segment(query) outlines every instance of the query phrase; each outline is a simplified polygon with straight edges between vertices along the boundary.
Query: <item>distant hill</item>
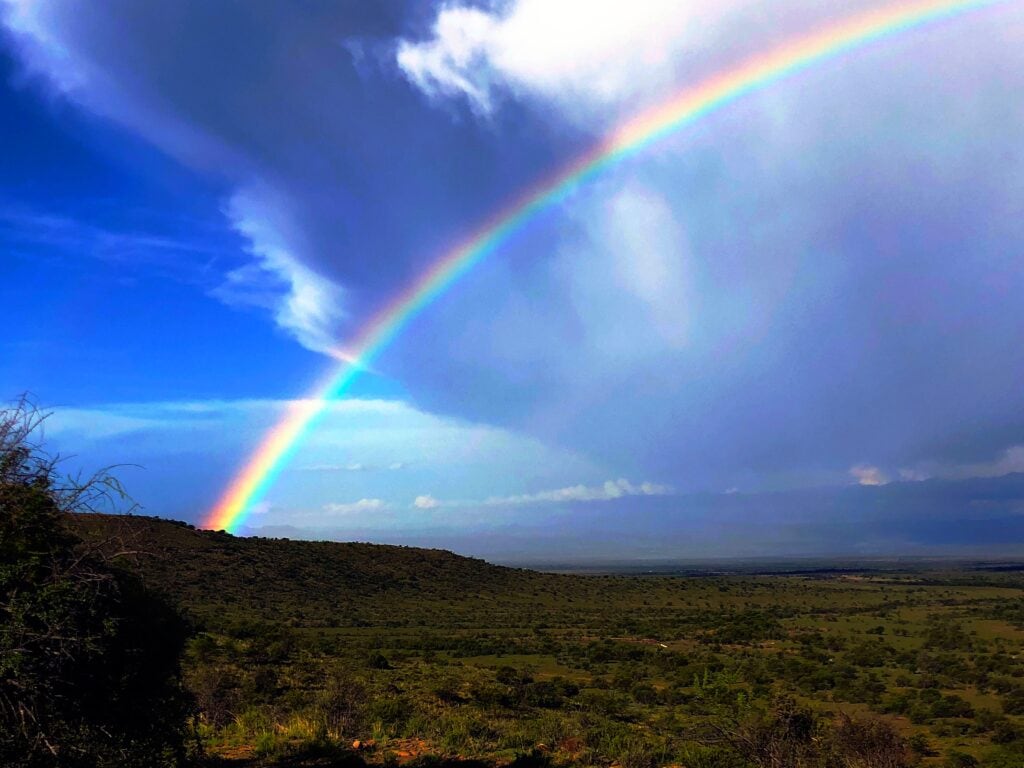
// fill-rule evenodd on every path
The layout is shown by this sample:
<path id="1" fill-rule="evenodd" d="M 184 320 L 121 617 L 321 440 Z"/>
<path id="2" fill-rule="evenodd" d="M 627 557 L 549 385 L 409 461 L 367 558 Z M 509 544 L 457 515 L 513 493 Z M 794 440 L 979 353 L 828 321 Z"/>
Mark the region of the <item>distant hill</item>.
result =
<path id="1" fill-rule="evenodd" d="M 121 553 L 119 561 L 140 574 L 148 584 L 165 592 L 198 618 L 208 622 L 253 620 L 281 621 L 310 626 L 414 625 L 428 622 L 434 610 L 460 611 L 471 605 L 487 605 L 499 596 L 505 602 L 528 598 L 537 586 L 566 586 L 575 579 L 498 566 L 442 550 L 361 543 L 343 543 L 236 537 L 226 533 L 201 530 L 185 523 L 141 516 L 87 514 L 69 516 L 69 527 L 86 541 L 100 542 L 110 554 Z"/>

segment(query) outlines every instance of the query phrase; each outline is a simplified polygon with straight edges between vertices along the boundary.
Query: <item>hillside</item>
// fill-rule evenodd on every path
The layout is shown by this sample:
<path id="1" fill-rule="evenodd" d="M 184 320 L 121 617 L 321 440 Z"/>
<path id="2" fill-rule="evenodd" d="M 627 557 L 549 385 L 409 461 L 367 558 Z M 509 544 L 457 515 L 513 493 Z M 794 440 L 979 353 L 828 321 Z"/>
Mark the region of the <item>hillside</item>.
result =
<path id="1" fill-rule="evenodd" d="M 256 619 L 300 626 L 412 626 L 432 623 L 438 610 L 445 611 L 448 623 L 457 622 L 460 614 L 466 613 L 467 621 L 477 622 L 482 611 L 500 601 L 506 609 L 531 600 L 539 588 L 565 598 L 569 593 L 587 598 L 597 585 L 593 581 L 498 566 L 443 550 L 361 543 L 320 542 L 233 536 L 227 533 L 199 530 L 185 523 L 142 516 L 89 514 L 70 516 L 69 525 L 84 540 L 103 542 L 108 552 L 129 552 L 120 561 L 140 574 L 149 585 L 167 593 L 197 618 L 215 622 Z"/>
<path id="2" fill-rule="evenodd" d="M 199 706 L 205 743 L 212 752 L 247 765 L 324 765 L 299 759 L 310 750 L 367 744 L 358 757 L 379 766 L 468 756 L 498 766 L 522 756 L 552 765 L 759 766 L 741 746 L 722 745 L 720 728 L 755 727 L 770 732 L 794 711 L 817 724 L 812 741 L 789 746 L 808 752 L 807 766 L 1024 766 L 1024 586 L 1019 573 L 840 571 L 794 575 L 614 576 L 557 575 L 500 567 L 444 551 L 380 545 L 239 538 L 153 518 L 82 515 L 68 518 L 80 535 L 107 548 L 186 609 L 198 626 L 185 659 L 186 681 Z M 884 762 L 868 762 L 857 746 L 863 732 L 876 735 Z M 851 714 L 867 725 L 848 724 L 839 713 Z"/>

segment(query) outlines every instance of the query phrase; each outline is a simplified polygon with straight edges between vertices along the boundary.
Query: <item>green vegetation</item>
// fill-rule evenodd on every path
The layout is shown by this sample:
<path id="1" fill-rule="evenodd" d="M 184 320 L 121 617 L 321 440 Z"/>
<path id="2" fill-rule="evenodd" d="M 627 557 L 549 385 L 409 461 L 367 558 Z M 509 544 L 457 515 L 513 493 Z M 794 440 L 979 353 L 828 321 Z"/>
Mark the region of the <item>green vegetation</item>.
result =
<path id="1" fill-rule="evenodd" d="M 179 596 L 197 629 L 186 654 L 187 681 L 200 706 L 199 730 L 210 753 L 271 763 L 296 755 L 335 755 L 359 740 L 361 761 L 385 763 L 469 758 L 502 763 L 646 766 L 997 766 L 1024 765 L 1024 578 L 1020 573 L 961 570 L 682 577 L 551 574 L 504 568 L 442 552 L 387 546 L 238 538 L 138 516 L 131 521 L 141 548 L 152 554 L 137 563 L 145 580 Z M 80 536 L 97 541 L 124 518 L 93 515 L 73 519 Z"/>

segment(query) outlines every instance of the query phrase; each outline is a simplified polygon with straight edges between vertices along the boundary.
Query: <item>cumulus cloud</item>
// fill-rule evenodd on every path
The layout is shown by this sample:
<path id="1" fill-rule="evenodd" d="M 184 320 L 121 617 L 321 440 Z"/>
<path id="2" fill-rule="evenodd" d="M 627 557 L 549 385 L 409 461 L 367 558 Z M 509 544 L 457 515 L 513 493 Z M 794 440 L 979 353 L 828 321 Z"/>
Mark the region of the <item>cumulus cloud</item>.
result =
<path id="1" fill-rule="evenodd" d="M 860 486 L 880 486 L 888 483 L 889 479 L 885 473 L 877 467 L 862 464 L 851 467 L 849 471 L 850 476 L 854 478 Z"/>
<path id="2" fill-rule="evenodd" d="M 409 79 L 431 97 L 464 97 L 476 112 L 490 114 L 502 90 L 578 105 L 602 108 L 633 100 L 638 93 L 655 91 L 674 81 L 681 55 L 704 46 L 712 19 L 734 3 L 717 3 L 713 14 L 700 2 L 681 3 L 676 0 L 649 0 L 643 3 L 625 3 L 620 0 L 516 0 L 490 11 L 455 3 L 441 6 L 429 38 L 420 41 L 402 40 L 396 48 L 397 64 Z"/>
<path id="3" fill-rule="evenodd" d="M 417 509 L 435 509 L 442 503 L 430 495 L 419 495 L 414 500 L 412 506 Z"/>
<path id="4" fill-rule="evenodd" d="M 384 510 L 389 507 L 382 499 L 376 498 L 364 498 L 355 502 L 347 503 L 328 503 L 323 506 L 324 511 L 333 515 L 349 515 Z"/>

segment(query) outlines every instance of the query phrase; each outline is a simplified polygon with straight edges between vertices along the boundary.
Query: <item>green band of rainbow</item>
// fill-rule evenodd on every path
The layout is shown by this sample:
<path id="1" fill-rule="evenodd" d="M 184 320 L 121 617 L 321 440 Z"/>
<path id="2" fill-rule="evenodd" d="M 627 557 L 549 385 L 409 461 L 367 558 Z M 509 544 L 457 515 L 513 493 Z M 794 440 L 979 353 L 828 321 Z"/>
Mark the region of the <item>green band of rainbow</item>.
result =
<path id="1" fill-rule="evenodd" d="M 764 88 L 824 60 L 905 31 L 1010 0 L 929 0 L 899 4 L 857 15 L 780 46 L 687 89 L 622 125 L 602 142 L 490 218 L 463 243 L 433 263 L 429 269 L 371 319 L 348 348 L 354 358 L 332 372 L 307 399 L 292 403 L 284 417 L 271 429 L 203 521 L 205 528 L 238 530 L 251 506 L 265 494 L 298 445 L 323 412 L 421 310 L 436 300 L 463 275 L 491 253 L 538 212 L 559 202 L 571 191 L 610 166 L 752 92 Z"/>

